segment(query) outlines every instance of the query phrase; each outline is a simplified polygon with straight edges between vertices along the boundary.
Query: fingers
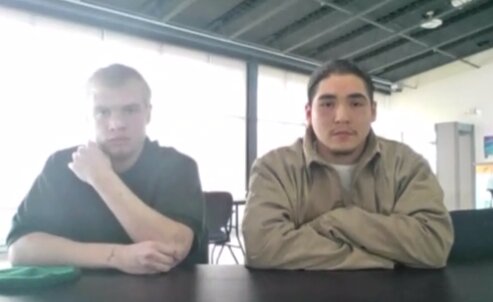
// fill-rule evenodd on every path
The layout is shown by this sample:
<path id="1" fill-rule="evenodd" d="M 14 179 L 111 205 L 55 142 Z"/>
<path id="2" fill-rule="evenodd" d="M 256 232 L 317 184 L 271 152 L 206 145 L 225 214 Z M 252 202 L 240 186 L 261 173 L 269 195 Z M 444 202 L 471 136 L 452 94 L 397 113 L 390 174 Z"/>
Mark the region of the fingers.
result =
<path id="1" fill-rule="evenodd" d="M 154 274 L 167 272 L 170 271 L 170 270 L 172 266 L 170 265 L 152 261 L 145 265 L 148 270 L 147 272 L 150 274 Z"/>
<path id="2" fill-rule="evenodd" d="M 72 161 L 75 162 L 91 162 L 98 158 L 105 157 L 105 155 L 96 143 L 92 142 L 88 142 L 87 144 L 78 146 L 76 150 L 72 153 Z"/>
<path id="3" fill-rule="evenodd" d="M 177 264 L 177 260 L 174 255 L 175 253 L 174 249 L 168 245 L 162 243 L 156 242 L 151 242 L 149 246 L 150 249 L 144 258 L 144 265 L 149 271 L 149 273 L 154 273 L 167 272 Z"/>
<path id="4" fill-rule="evenodd" d="M 80 161 L 80 153 L 78 151 L 74 151 L 76 152 L 73 152 L 71 158 L 72 156 L 72 160 L 68 165 L 68 167 L 73 171 L 77 168 L 78 164 Z"/>
<path id="5" fill-rule="evenodd" d="M 175 259 L 177 258 L 176 255 L 177 254 L 176 250 L 173 246 L 159 242 L 156 242 L 154 243 L 157 250 L 158 251 L 162 254 L 170 256 L 174 258 Z"/>
<path id="6" fill-rule="evenodd" d="M 85 152 L 85 146 L 81 145 L 72 153 L 72 163 L 79 161 L 81 157 Z"/>
<path id="7" fill-rule="evenodd" d="M 180 262 L 174 257 L 175 251 L 173 248 L 168 245 L 154 241 L 147 241 L 125 246 L 125 251 L 117 253 L 116 259 L 121 259 L 118 266 L 120 270 L 130 273 L 137 274 L 155 274 L 169 271 Z"/>
<path id="8" fill-rule="evenodd" d="M 69 163 L 68 166 L 71 170 L 75 172 L 75 171 L 80 164 L 80 163 L 82 159 L 80 149 L 82 147 L 79 147 L 76 151 L 72 153 L 72 162 Z"/>
<path id="9" fill-rule="evenodd" d="M 167 272 L 174 266 L 172 258 L 166 255 L 164 255 L 158 252 L 154 252 L 154 253 L 146 255 L 143 260 L 142 265 L 143 269 L 142 273 L 151 274 Z"/>
<path id="10" fill-rule="evenodd" d="M 159 252 L 155 252 L 155 253 L 149 255 L 148 258 L 149 261 L 153 261 L 155 262 L 173 266 L 176 261 L 172 256 Z"/>
<path id="11" fill-rule="evenodd" d="M 85 144 L 79 145 L 72 155 L 73 158 L 75 155 L 79 156 L 93 152 L 96 150 L 100 150 L 99 149 L 98 145 L 95 142 L 89 141 Z"/>
<path id="12" fill-rule="evenodd" d="M 98 148 L 99 150 L 99 147 L 97 143 L 93 141 L 89 140 L 86 145 L 87 147 L 87 148 L 91 149 Z"/>

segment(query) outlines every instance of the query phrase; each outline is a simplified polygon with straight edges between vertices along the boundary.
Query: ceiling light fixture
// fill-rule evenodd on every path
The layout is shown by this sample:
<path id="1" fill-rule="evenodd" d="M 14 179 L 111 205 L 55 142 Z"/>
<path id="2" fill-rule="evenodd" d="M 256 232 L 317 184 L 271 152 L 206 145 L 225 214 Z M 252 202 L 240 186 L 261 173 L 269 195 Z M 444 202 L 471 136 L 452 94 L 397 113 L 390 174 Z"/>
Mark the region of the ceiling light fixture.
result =
<path id="1" fill-rule="evenodd" d="M 451 5 L 456 8 L 459 8 L 467 4 L 473 0 L 451 0 Z"/>
<path id="2" fill-rule="evenodd" d="M 429 11 L 425 13 L 425 19 L 423 23 L 420 26 L 425 29 L 434 29 L 441 26 L 443 23 L 442 19 L 434 17 L 435 13 L 434 11 Z"/>

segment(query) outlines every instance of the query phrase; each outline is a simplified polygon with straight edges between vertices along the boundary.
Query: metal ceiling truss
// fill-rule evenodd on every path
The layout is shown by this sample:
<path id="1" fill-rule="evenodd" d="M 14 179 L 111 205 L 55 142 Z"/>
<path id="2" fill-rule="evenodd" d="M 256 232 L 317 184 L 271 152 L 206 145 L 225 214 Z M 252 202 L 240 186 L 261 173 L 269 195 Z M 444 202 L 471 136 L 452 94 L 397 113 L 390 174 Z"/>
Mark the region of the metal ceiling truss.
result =
<path id="1" fill-rule="evenodd" d="M 464 31 L 468 32 L 472 35 L 489 27 L 492 23 L 489 16 L 493 11 L 493 2 L 487 2 L 482 5 L 474 7 L 468 10 L 461 10 L 460 13 L 444 20 L 445 25 L 433 31 L 423 29 L 410 34 L 413 38 L 420 39 L 427 38 L 428 41 L 436 41 L 436 43 L 427 48 L 416 50 L 409 47 L 402 48 L 403 45 L 410 42 L 404 39 L 398 39 L 389 44 L 383 46 L 372 51 L 363 54 L 353 59 L 356 62 L 360 63 L 368 60 L 370 64 L 366 67 L 374 73 L 377 69 L 382 69 L 384 65 L 388 72 L 390 69 L 390 63 L 395 61 L 399 63 L 404 62 L 411 63 L 413 55 L 421 57 L 422 54 L 432 50 L 435 54 L 435 49 L 446 47 L 453 41 L 459 40 L 455 33 Z M 477 14 L 475 25 L 471 25 L 467 18 Z M 461 33 L 460 38 L 463 39 L 468 36 Z"/>
<path id="2" fill-rule="evenodd" d="M 284 0 L 281 5 L 280 5 L 276 8 L 272 10 L 267 11 L 264 15 L 249 23 L 249 24 L 238 30 L 229 36 L 231 38 L 235 38 L 255 27 L 259 25 L 272 17 L 298 2 L 300 0 Z"/>
<path id="3" fill-rule="evenodd" d="M 326 6 L 322 6 L 314 11 L 307 15 L 306 15 L 276 32 L 267 37 L 263 39 L 263 42 L 268 45 L 272 45 L 279 40 L 292 33 L 298 30 L 319 19 L 324 17 L 330 13 L 334 11 L 334 10 Z"/>
<path id="4" fill-rule="evenodd" d="M 422 59 L 425 54 L 429 55 L 435 53 L 433 49 L 438 48 L 445 47 L 449 45 L 461 42 L 466 39 L 477 34 L 493 29 L 493 23 L 485 26 L 478 28 L 443 42 L 439 43 L 421 51 L 401 58 L 385 64 L 373 69 L 369 70 L 369 74 L 387 72 L 389 68 L 394 67 L 396 68 L 413 61 L 418 58 L 418 59 Z"/>
<path id="5" fill-rule="evenodd" d="M 361 18 L 365 15 L 376 10 L 381 7 L 394 0 L 383 0 L 377 4 L 363 11 L 352 16 L 344 21 L 337 24 L 322 31 L 317 34 L 310 37 L 283 50 L 283 52 L 291 52 L 297 49 L 330 33 L 352 22 Z M 339 6 L 334 4 L 328 5 L 325 4 L 327 2 L 323 2 L 325 6 L 329 6 L 335 10 L 339 10 L 331 6 L 332 5 L 339 8 Z"/>
<path id="6" fill-rule="evenodd" d="M 409 65 L 413 60 L 413 56 L 417 56 L 430 51 L 435 53 L 435 49 L 441 49 L 446 50 L 456 43 L 466 41 L 470 37 L 479 35 L 489 31 L 493 26 L 493 21 L 483 17 L 491 12 L 489 11 L 482 12 L 483 18 L 477 18 L 476 24 L 467 29 L 467 24 L 457 23 L 450 23 L 449 28 L 442 29 L 448 33 L 446 35 L 437 31 L 436 36 L 429 36 L 428 41 L 437 41 L 429 47 L 421 50 L 402 49 L 397 46 L 407 43 L 402 40 L 398 40 L 393 43 L 379 49 L 378 54 L 373 54 L 371 52 L 355 59 L 356 62 L 361 62 L 368 59 L 369 66 L 365 64 L 371 72 L 378 72 L 384 68 L 388 71 L 392 69 L 391 66 L 394 61 L 397 64 L 403 62 L 407 62 Z M 462 30 L 459 35 L 453 34 L 454 30 L 459 27 Z"/>
<path id="7" fill-rule="evenodd" d="M 364 15 L 356 14 L 344 8 L 329 2 L 323 2 L 327 5 L 340 12 L 345 13 L 362 21 L 364 21 L 390 33 L 396 33 L 396 31 L 386 26 L 372 20 L 368 18 L 364 17 Z M 457 56 L 446 51 L 442 50 L 438 48 L 433 48 L 436 52 L 451 59 L 460 61 L 470 66 L 476 68 L 481 67 L 465 59 L 457 57 Z M 430 45 L 422 41 L 416 39 L 409 35 L 400 33 L 402 34 L 398 34 L 398 35 L 414 43 L 427 48 L 430 48 Z"/>
<path id="8" fill-rule="evenodd" d="M 301 29 L 310 24 L 326 16 L 335 11 L 331 8 L 326 6 L 320 5 L 320 8 L 315 10 L 309 14 L 305 15 L 298 19 L 294 22 L 288 25 L 267 37 L 263 38 L 263 42 L 268 45 L 274 45 L 274 43 L 286 36 Z M 333 0 L 338 4 L 345 5 L 355 0 Z"/>
<path id="9" fill-rule="evenodd" d="M 395 38 L 400 37 L 401 34 L 405 34 L 412 31 L 413 30 L 420 27 L 421 24 L 416 24 L 414 25 L 406 28 L 396 32 L 390 35 L 386 38 L 379 40 L 364 47 L 358 49 L 352 52 L 347 54 L 342 57 L 344 59 L 350 59 L 370 49 L 374 48 L 379 45 L 383 44 Z M 457 11 L 456 7 L 450 9 L 445 11 L 435 16 L 437 18 L 442 18 L 453 13 Z"/>
<path id="10" fill-rule="evenodd" d="M 221 28 L 225 25 L 232 20 L 241 16 L 266 0 L 245 0 L 240 3 L 228 11 L 218 18 L 213 21 L 208 25 L 207 24 L 207 29 L 214 32 L 220 32 Z"/>
<path id="11" fill-rule="evenodd" d="M 181 0 L 179 4 L 173 8 L 173 9 L 162 16 L 161 20 L 164 22 L 168 22 L 174 17 L 178 15 L 187 8 L 195 2 L 198 0 Z"/>
<path id="12" fill-rule="evenodd" d="M 313 57 L 314 55 L 321 56 L 323 53 L 328 51 L 328 50 L 345 42 L 350 42 L 350 40 L 354 38 L 370 31 L 371 30 L 376 30 L 375 26 L 365 23 L 367 24 L 354 30 L 348 33 L 333 40 L 327 42 L 319 46 L 308 54 Z M 399 8 L 383 16 L 376 19 L 376 22 L 384 24 L 391 22 L 396 19 L 400 17 L 404 13 L 412 11 L 424 4 L 429 3 L 429 0 L 417 0 Z"/>
<path id="13" fill-rule="evenodd" d="M 5 5 L 71 21 L 109 29 L 159 41 L 200 49 L 245 60 L 253 59 L 263 64 L 267 64 L 289 70 L 306 73 L 310 73 L 321 64 L 321 62 L 290 54 L 283 53 L 274 49 L 236 41 L 216 35 L 189 29 L 136 15 L 106 7 L 76 0 L 20 0 L 12 1 L 0 0 L 0 3 Z M 376 77 L 371 77 L 376 87 L 380 92 L 391 93 L 395 83 Z"/>

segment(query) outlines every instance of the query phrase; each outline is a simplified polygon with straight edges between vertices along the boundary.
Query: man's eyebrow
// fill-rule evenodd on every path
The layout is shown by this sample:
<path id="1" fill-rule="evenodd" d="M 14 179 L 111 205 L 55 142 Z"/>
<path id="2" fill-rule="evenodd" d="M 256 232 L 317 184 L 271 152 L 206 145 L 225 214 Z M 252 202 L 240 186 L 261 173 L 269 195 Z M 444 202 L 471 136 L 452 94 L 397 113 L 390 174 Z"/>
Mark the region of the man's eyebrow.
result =
<path id="1" fill-rule="evenodd" d="M 328 93 L 324 94 L 323 94 L 317 97 L 317 99 L 335 99 L 336 97 L 336 95 Z"/>
<path id="2" fill-rule="evenodd" d="M 366 95 L 362 93 L 356 92 L 358 93 L 352 93 L 348 95 L 348 98 L 361 98 L 368 99 Z"/>

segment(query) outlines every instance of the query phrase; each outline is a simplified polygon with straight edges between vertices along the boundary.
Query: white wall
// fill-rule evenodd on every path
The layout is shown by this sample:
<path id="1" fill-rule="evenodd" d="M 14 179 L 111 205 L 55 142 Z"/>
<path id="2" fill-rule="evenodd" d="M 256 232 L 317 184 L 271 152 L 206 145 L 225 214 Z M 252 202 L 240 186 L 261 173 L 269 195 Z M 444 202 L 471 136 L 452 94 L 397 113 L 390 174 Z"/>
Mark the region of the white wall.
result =
<path id="1" fill-rule="evenodd" d="M 435 138 L 434 123 L 457 121 L 475 125 L 475 158 L 477 162 L 493 161 L 493 158 L 486 159 L 484 155 L 483 142 L 483 135 L 493 135 L 493 49 L 467 58 L 467 59 L 481 66 L 478 70 L 461 62 L 455 62 L 405 80 L 404 84 L 413 88 L 404 88 L 403 92 L 392 95 L 386 109 L 392 113 L 387 116 L 385 123 L 393 133 L 401 132 L 404 141 L 417 149 L 426 149 Z M 481 115 L 475 115 L 470 112 L 475 109 L 481 110 Z"/>

